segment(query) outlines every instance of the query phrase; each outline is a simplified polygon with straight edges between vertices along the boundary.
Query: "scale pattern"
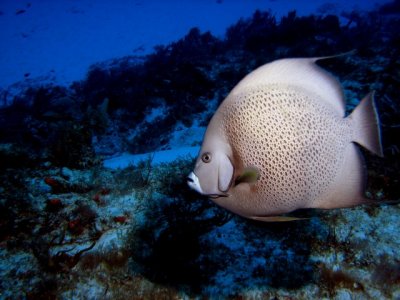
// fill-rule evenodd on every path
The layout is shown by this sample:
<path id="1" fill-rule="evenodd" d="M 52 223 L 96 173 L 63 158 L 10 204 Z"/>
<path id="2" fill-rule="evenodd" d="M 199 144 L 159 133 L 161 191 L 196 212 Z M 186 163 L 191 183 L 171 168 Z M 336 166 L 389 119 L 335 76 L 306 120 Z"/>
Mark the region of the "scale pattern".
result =
<path id="1" fill-rule="evenodd" d="M 309 207 L 316 198 L 327 189 L 334 179 L 342 165 L 345 147 L 351 140 L 351 128 L 348 121 L 339 116 L 337 112 L 315 95 L 295 86 L 279 85 L 269 85 L 250 89 L 239 94 L 229 96 L 221 107 L 222 119 L 222 129 L 225 133 L 236 157 L 240 159 L 243 166 L 254 166 L 260 170 L 260 179 L 252 190 L 252 195 L 235 195 L 234 187 L 231 192 L 233 197 L 240 198 L 234 201 L 241 201 L 243 209 L 255 209 L 261 214 L 279 213 L 299 208 Z"/>

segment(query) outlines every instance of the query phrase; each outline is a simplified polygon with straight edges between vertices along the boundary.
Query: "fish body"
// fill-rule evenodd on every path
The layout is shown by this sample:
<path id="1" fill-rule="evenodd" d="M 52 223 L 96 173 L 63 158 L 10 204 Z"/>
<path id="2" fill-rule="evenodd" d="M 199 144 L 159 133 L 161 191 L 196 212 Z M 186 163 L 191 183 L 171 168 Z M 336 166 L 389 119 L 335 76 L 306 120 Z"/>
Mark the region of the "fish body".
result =
<path id="1" fill-rule="evenodd" d="M 322 208 L 326 209 L 352 206 L 366 202 L 364 197 L 365 175 L 362 158 L 356 143 L 361 145 L 378 155 L 383 155 L 380 140 L 379 123 L 372 93 L 365 97 L 349 117 L 345 117 L 345 103 L 342 88 L 336 79 L 315 64 L 317 58 L 309 59 L 283 59 L 262 66 L 245 77 L 231 92 L 218 108 L 208 126 L 194 171 L 188 177 L 188 185 L 202 194 L 207 195 L 219 205 L 242 216 L 258 220 L 274 220 L 273 216 L 277 216 L 302 208 Z"/>

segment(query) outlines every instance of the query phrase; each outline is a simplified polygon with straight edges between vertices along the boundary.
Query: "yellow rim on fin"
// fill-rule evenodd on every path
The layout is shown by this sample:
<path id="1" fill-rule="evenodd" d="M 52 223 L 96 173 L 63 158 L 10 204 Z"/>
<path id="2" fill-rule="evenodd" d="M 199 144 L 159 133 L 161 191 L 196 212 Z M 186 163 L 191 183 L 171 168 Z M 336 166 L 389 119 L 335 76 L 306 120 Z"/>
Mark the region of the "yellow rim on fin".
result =
<path id="1" fill-rule="evenodd" d="M 237 185 L 241 183 L 254 183 L 258 181 L 260 177 L 260 173 L 258 169 L 254 167 L 246 167 L 241 175 L 237 177 L 235 181 L 235 185 Z"/>

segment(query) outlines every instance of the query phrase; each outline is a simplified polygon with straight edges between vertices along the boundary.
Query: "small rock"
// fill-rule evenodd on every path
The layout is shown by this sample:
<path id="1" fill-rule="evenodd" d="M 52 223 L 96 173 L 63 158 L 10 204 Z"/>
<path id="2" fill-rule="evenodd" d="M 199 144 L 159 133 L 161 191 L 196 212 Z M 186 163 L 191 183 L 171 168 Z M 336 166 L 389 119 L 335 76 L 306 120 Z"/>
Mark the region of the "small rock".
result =
<path id="1" fill-rule="evenodd" d="M 73 176 L 74 175 L 72 170 L 66 167 L 63 167 L 61 170 L 61 174 L 64 178 L 68 180 L 72 178 Z"/>
<path id="2" fill-rule="evenodd" d="M 119 223 L 121 223 L 122 224 L 127 222 L 127 217 L 125 216 L 116 216 L 113 218 L 114 222 Z"/>
<path id="3" fill-rule="evenodd" d="M 349 291 L 343 289 L 338 291 L 337 292 L 337 296 L 336 294 L 335 300 L 351 300 L 352 298 L 350 293 L 349 292 Z"/>
<path id="4" fill-rule="evenodd" d="M 51 212 L 56 212 L 63 208 L 63 205 L 61 199 L 57 198 L 52 198 L 47 201 L 46 209 Z"/>

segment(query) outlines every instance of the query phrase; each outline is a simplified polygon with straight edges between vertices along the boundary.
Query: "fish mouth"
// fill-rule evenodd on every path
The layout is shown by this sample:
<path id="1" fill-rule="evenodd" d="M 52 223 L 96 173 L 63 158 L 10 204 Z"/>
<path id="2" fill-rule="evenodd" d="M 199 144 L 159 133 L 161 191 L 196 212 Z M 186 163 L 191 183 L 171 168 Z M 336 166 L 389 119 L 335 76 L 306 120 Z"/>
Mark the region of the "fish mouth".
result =
<path id="1" fill-rule="evenodd" d="M 204 195 L 204 193 L 200 185 L 200 183 L 198 177 L 193 173 L 195 172 L 191 172 L 187 178 L 187 183 L 190 188 L 194 190 L 203 195 Z"/>
<path id="2" fill-rule="evenodd" d="M 206 195 L 206 196 L 212 199 L 216 199 L 224 197 L 228 197 L 230 195 L 226 194 L 210 194 Z"/>
<path id="3" fill-rule="evenodd" d="M 228 197 L 228 194 L 222 193 L 221 194 L 217 193 L 208 194 L 203 191 L 200 185 L 200 183 L 198 177 L 193 173 L 195 172 L 191 172 L 187 178 L 186 178 L 188 186 L 192 189 L 203 195 L 208 197 L 212 199 L 217 199 L 223 197 Z"/>

